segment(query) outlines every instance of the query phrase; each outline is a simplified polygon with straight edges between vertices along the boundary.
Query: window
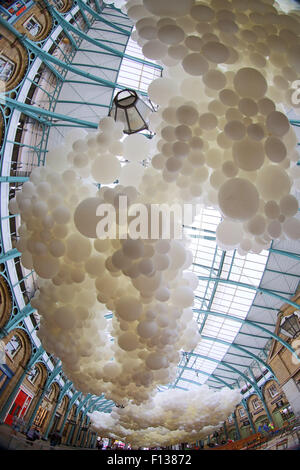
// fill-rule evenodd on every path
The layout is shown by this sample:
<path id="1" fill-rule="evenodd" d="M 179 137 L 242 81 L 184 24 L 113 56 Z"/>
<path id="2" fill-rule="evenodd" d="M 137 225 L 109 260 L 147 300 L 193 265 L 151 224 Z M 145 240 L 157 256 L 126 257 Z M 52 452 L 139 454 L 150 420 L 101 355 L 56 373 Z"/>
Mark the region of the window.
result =
<path id="1" fill-rule="evenodd" d="M 52 391 L 52 387 L 50 387 L 48 391 L 45 393 L 45 397 L 46 397 L 50 400 L 51 399 Z"/>
<path id="2" fill-rule="evenodd" d="M 272 384 L 268 389 L 268 391 L 270 395 L 272 398 L 276 396 L 279 393 L 275 384 Z"/>
<path id="3" fill-rule="evenodd" d="M 63 9 L 64 7 L 64 2 L 61 0 L 54 0 L 54 3 L 57 9 Z"/>
<path id="4" fill-rule="evenodd" d="M 255 399 L 252 401 L 252 405 L 254 409 L 259 409 L 261 407 L 261 403 L 259 399 L 255 398 L 257 399 Z"/>
<path id="5" fill-rule="evenodd" d="M 233 422 L 233 417 L 231 416 L 229 416 L 228 419 L 227 418 L 229 424 L 232 424 Z"/>
<path id="6" fill-rule="evenodd" d="M 3 82 L 8 82 L 12 76 L 14 72 L 15 68 L 15 66 L 14 62 L 13 62 L 4 55 L 0 54 L 0 80 L 5 81 Z"/>
<path id="7" fill-rule="evenodd" d="M 244 409 L 242 407 L 241 409 L 240 407 L 239 412 L 240 417 L 246 416 L 244 415 L 246 414 Z"/>
<path id="8" fill-rule="evenodd" d="M 23 25 L 25 29 L 29 32 L 31 36 L 37 36 L 41 30 L 42 28 L 39 22 L 38 22 L 34 16 L 31 16 Z"/>
<path id="9" fill-rule="evenodd" d="M 21 341 L 19 337 L 15 335 L 11 338 L 11 340 L 6 344 L 6 348 L 5 349 L 7 354 L 12 358 L 14 357 L 21 348 Z"/>
<path id="10" fill-rule="evenodd" d="M 249 420 L 245 420 L 244 422 L 243 420 L 242 426 L 245 426 L 243 427 L 248 426 L 250 425 L 250 424 Z"/>
<path id="11" fill-rule="evenodd" d="M 28 379 L 32 384 L 36 381 L 38 374 L 39 376 L 39 371 L 37 367 L 35 366 L 34 366 L 29 373 L 28 378 Z"/>

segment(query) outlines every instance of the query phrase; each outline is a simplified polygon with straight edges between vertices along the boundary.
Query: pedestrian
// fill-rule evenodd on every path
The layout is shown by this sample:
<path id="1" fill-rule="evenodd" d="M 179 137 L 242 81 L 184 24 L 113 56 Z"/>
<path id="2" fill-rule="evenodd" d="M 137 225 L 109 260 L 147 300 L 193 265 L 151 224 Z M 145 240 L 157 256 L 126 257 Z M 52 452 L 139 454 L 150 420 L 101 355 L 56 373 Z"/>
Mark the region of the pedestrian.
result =
<path id="1" fill-rule="evenodd" d="M 270 428 L 269 430 L 269 426 L 266 422 L 263 426 L 263 430 L 264 430 L 266 434 L 269 434 Z"/>
<path id="2" fill-rule="evenodd" d="M 25 422 L 23 416 L 20 416 L 19 418 L 19 422 L 20 432 L 23 433 L 24 433 L 25 429 L 25 425 L 26 427 Z"/>
<path id="3" fill-rule="evenodd" d="M 14 415 L 12 421 L 13 434 L 16 436 L 18 431 L 20 431 L 20 427 L 19 418 L 17 415 Z"/>
<path id="4" fill-rule="evenodd" d="M 97 445 L 96 443 L 97 450 L 102 450 L 103 446 L 103 442 L 101 438 L 98 438 L 97 441 Z"/>
<path id="5" fill-rule="evenodd" d="M 61 443 L 61 436 L 59 432 L 58 431 L 54 431 L 49 437 L 50 437 L 50 446 L 52 447 L 59 446 Z"/>
<path id="6" fill-rule="evenodd" d="M 34 427 L 33 427 L 26 433 L 27 440 L 32 441 L 36 441 L 34 440 L 40 439 L 40 434 L 38 429 Z"/>

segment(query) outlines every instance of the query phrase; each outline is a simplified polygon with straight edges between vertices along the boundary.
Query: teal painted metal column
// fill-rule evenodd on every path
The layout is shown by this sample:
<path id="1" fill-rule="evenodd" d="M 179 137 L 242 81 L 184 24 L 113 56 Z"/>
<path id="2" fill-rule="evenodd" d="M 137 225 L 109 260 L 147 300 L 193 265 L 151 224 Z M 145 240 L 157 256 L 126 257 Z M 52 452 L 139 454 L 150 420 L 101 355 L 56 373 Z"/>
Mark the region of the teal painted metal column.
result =
<path id="1" fill-rule="evenodd" d="M 84 416 L 82 415 L 80 420 L 78 424 L 78 427 L 74 442 L 73 446 L 74 445 L 76 448 L 77 444 L 77 440 L 78 440 L 82 425 L 82 421 Z"/>
<path id="2" fill-rule="evenodd" d="M 111 22 L 112 21 L 107 20 L 101 15 L 100 15 L 96 12 L 90 7 L 81 0 L 77 0 L 79 4 L 81 7 L 81 13 L 82 13 L 84 9 L 93 16 L 95 20 L 102 22 L 108 26 L 123 34 L 130 36 L 130 32 L 122 28 L 116 24 Z"/>
<path id="3" fill-rule="evenodd" d="M 23 372 L 14 387 L 11 393 L 3 407 L 0 413 L 0 423 L 3 423 L 7 414 L 11 407 L 19 391 L 19 389 L 22 383 L 26 376 L 27 372 L 29 372 L 35 363 L 37 362 L 44 352 L 44 349 L 40 346 L 29 361 Z"/>
<path id="4" fill-rule="evenodd" d="M 48 118 L 53 119 L 64 121 L 76 124 L 78 126 L 89 128 L 95 128 L 93 129 L 99 128 L 97 124 L 77 118 L 65 115 L 37 107 L 20 102 L 17 101 L 7 97 L 7 104 L 13 108 L 18 110 L 31 117 L 36 120 L 39 121 L 41 115 Z M 51 126 L 52 122 L 47 120 L 47 125 Z"/>
<path id="5" fill-rule="evenodd" d="M 91 442 L 90 448 L 94 449 L 95 447 L 96 435 L 93 431 Z"/>
<path id="6" fill-rule="evenodd" d="M 62 435 L 63 431 L 65 425 L 70 411 L 74 403 L 78 398 L 81 392 L 76 392 L 72 397 L 70 400 L 66 410 L 65 414 L 61 427 L 60 431 L 60 435 Z"/>
<path id="7" fill-rule="evenodd" d="M 102 9 L 100 5 L 99 0 L 94 0 L 95 2 L 96 7 L 98 12 L 101 13 L 102 11 Z"/>
<path id="8" fill-rule="evenodd" d="M 88 429 L 87 436 L 85 444 L 85 448 L 89 448 L 90 431 L 90 429 Z"/>
<path id="9" fill-rule="evenodd" d="M 82 415 L 78 424 L 78 428 L 76 434 L 76 435 L 73 446 L 74 445 L 75 447 L 79 436 L 79 435 L 83 419 L 85 415 L 82 411 Z M 78 406 L 77 411 L 78 416 L 80 412 L 80 411 L 88 400 L 90 399 L 91 395 L 92 394 L 87 394 L 87 396 L 82 400 Z"/>
<path id="10" fill-rule="evenodd" d="M 73 445 L 71 444 L 74 433 L 76 426 L 77 423 L 73 423 L 75 424 L 72 424 L 72 428 L 70 432 L 67 440 L 66 445 Z M 77 409 L 76 412 L 75 416 L 77 419 Z"/>
<path id="11" fill-rule="evenodd" d="M 57 402 L 52 413 L 52 415 L 47 427 L 46 431 L 44 435 L 45 438 L 48 438 L 49 433 L 51 428 L 52 427 L 55 416 L 55 414 L 64 396 L 72 384 L 72 382 L 68 381 L 64 386 L 61 391 L 58 398 Z"/>
<path id="12" fill-rule="evenodd" d="M 251 413 L 250 415 L 249 409 L 247 403 L 245 399 L 242 399 L 242 403 L 249 419 L 249 420 L 253 433 L 256 433 L 256 430 L 252 420 Z"/>
<path id="13" fill-rule="evenodd" d="M 71 443 L 75 428 L 76 424 L 72 424 L 72 427 L 67 440 L 66 444 L 67 446 L 72 445 L 69 443 Z"/>
<path id="14" fill-rule="evenodd" d="M 261 401 L 266 412 L 268 418 L 271 423 L 272 421 L 272 417 L 271 415 L 264 399 L 264 397 L 259 387 L 257 387 L 256 391 Z M 254 381 L 255 380 L 256 380 L 255 378 L 252 370 L 251 367 L 248 367 L 250 373 Z"/>
<path id="15" fill-rule="evenodd" d="M 9 183 L 18 182 L 22 183 L 28 181 L 29 179 L 29 177 L 15 176 L 0 176 L 0 183 Z"/>
<path id="16" fill-rule="evenodd" d="M 224 422 L 223 425 L 224 432 L 226 440 L 228 440 L 228 433 L 227 429 L 226 422 Z"/>
<path id="17" fill-rule="evenodd" d="M 0 256 L 0 263 L 3 263 L 7 261 L 18 257 L 22 255 L 21 254 L 18 250 L 14 248 L 5 253 L 2 253 Z"/>
<path id="18" fill-rule="evenodd" d="M 47 439 L 49 435 L 50 430 L 53 424 L 54 418 L 57 410 L 60 404 L 60 401 L 58 401 L 55 406 L 52 412 L 52 414 L 49 422 L 45 433 L 44 436 Z"/>
<path id="19" fill-rule="evenodd" d="M 57 365 L 53 370 L 47 380 L 43 388 L 42 387 L 42 392 L 40 397 L 37 402 L 29 420 L 27 426 L 26 430 L 29 430 L 31 427 L 39 407 L 41 404 L 46 392 L 47 392 L 52 383 L 56 376 L 60 373 L 61 369 L 61 365 Z"/>
<path id="20" fill-rule="evenodd" d="M 235 425 L 236 437 L 238 441 L 241 437 L 241 436 L 237 420 L 236 413 L 234 412 L 233 411 L 232 415 L 234 422 Z"/>
<path id="21" fill-rule="evenodd" d="M 6 336 L 22 321 L 33 313 L 35 312 L 35 310 L 31 305 L 29 302 L 27 305 L 14 316 L 10 319 L 6 325 L 1 329 L 0 334 L 0 339 Z"/>
<path id="22" fill-rule="evenodd" d="M 80 442 L 79 447 L 83 447 L 84 445 L 84 444 L 86 437 L 87 430 L 86 427 L 87 429 L 86 415 L 84 414 L 85 417 L 84 422 L 82 427 L 85 428 L 82 431 L 82 436 Z"/>

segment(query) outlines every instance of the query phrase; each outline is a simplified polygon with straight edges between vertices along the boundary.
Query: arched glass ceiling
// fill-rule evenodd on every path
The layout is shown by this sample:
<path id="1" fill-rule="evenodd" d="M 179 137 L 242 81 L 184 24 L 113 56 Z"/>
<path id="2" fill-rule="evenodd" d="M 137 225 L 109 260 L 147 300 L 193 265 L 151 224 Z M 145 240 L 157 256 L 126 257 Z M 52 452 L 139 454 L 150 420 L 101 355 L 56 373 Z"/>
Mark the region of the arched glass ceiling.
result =
<path id="1" fill-rule="evenodd" d="M 242 388 L 248 375 L 250 380 L 263 375 L 269 369 L 266 362 L 268 348 L 270 344 L 270 332 L 274 331 L 278 311 L 286 298 L 290 298 L 297 290 L 300 272 L 299 259 L 290 257 L 290 252 L 300 253 L 300 244 L 291 242 L 277 242 L 272 245 L 274 251 L 265 250 L 258 254 L 252 253 L 242 256 L 235 251 L 224 252 L 216 245 L 216 229 L 221 219 L 220 213 L 213 208 L 204 208 L 194 221 L 193 225 L 185 228 L 185 233 L 191 240 L 190 248 L 193 253 L 192 271 L 199 276 L 199 284 L 195 293 L 194 318 L 198 323 L 202 339 L 193 352 L 183 352 L 175 382 L 168 386 L 189 389 L 206 383 L 213 388 L 232 386 Z M 152 75 L 152 79 L 160 75 L 156 69 L 149 71 L 142 66 L 137 67 L 138 76 L 130 78 L 130 65 L 123 59 L 118 79 L 122 85 L 146 91 L 148 89 L 144 85 Z M 144 59 L 139 46 L 130 39 L 127 48 L 131 54 Z M 284 254 L 276 253 L 274 246 L 282 246 Z M 290 110 L 286 111 L 290 119 L 297 119 Z M 162 390 L 169 387 L 161 387 Z"/>
<path id="2" fill-rule="evenodd" d="M 194 310 L 194 317 L 198 322 L 202 340 L 192 352 L 184 351 L 180 362 L 176 381 L 168 386 L 188 389 L 206 383 L 213 388 L 242 386 L 253 379 L 252 373 L 257 377 L 266 370 L 267 348 L 274 330 L 278 311 L 284 302 L 292 297 L 297 290 L 300 273 L 300 242 L 284 241 L 279 240 L 273 243 L 271 249 L 258 254 L 249 254 L 242 258 L 236 251 L 224 252 L 217 247 L 215 232 L 221 216 L 214 208 L 205 208 L 199 215 L 191 227 L 185 227 L 185 232 L 191 239 L 191 248 L 194 254 L 193 270 L 199 277 L 199 285 L 197 289 Z M 89 97 L 96 84 L 88 81 L 81 85 L 73 72 L 69 73 L 56 105 L 56 112 L 62 111 L 65 115 L 76 116 L 79 109 L 82 118 L 94 125 L 103 116 L 107 114 L 113 95 L 121 87 L 130 87 L 145 93 L 150 82 L 161 73 L 161 69 L 144 63 L 140 48 L 130 38 L 128 42 L 123 38 L 122 44 L 114 45 L 128 55 L 138 57 L 141 61 L 133 61 L 127 57 L 123 58 L 119 69 L 120 59 L 96 51 L 85 38 L 80 46 L 80 56 L 74 57 L 73 62 L 78 67 L 86 68 L 95 75 L 97 66 L 99 77 L 116 82 L 116 88 L 107 89 L 98 84 L 97 99 L 92 103 Z M 120 42 L 120 35 L 109 26 L 95 21 L 89 34 L 90 38 L 103 41 Z M 69 129 L 59 123 L 50 130 L 49 148 L 60 142 Z M 29 292 L 33 292 L 35 274 L 23 269 L 25 284 Z M 110 410 L 112 402 L 100 401 L 101 409 Z M 110 19 L 111 8 L 106 7 L 103 12 L 104 18 Z M 130 21 L 124 16 L 124 24 L 130 30 Z M 290 119 L 297 119 L 288 109 L 287 113 Z M 37 104 L 43 106 L 42 98 L 37 97 Z M 21 222 L 16 218 L 16 227 Z M 21 158 L 28 158 L 21 152 Z"/>

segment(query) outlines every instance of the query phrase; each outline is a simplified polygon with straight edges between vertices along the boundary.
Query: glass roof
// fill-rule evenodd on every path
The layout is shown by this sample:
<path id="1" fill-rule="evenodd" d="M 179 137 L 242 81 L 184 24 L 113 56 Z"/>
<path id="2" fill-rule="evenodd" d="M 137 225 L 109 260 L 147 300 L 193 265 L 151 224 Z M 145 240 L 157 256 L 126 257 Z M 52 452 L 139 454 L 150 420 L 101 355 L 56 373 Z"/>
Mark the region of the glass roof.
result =
<path id="1" fill-rule="evenodd" d="M 161 72 L 160 68 L 153 67 L 142 62 L 135 62 L 125 57 L 124 57 L 119 71 L 118 80 L 118 84 L 146 93 L 148 89 L 149 84 L 156 78 L 161 77 Z M 146 60 L 142 53 L 140 46 L 130 37 L 125 51 L 125 53 L 131 56 L 136 57 L 143 60 Z"/>
<path id="2" fill-rule="evenodd" d="M 265 267 L 268 255 L 267 251 L 257 254 L 248 254 L 244 257 L 240 256 L 236 251 L 224 252 L 217 247 L 215 233 L 217 226 L 221 220 L 221 216 L 218 211 L 213 208 L 204 208 L 194 221 L 193 226 L 185 228 L 185 234 L 191 237 L 191 249 L 194 255 L 192 270 L 199 278 L 199 284 L 195 292 L 194 319 L 198 322 L 202 340 L 192 352 L 200 357 L 192 355 L 184 365 L 180 364 L 176 384 L 189 388 L 194 385 L 186 380 L 191 380 L 204 384 L 208 378 L 208 374 L 212 374 L 218 365 L 217 360 L 221 362 L 240 329 L 242 324 L 226 318 L 213 315 L 206 312 L 213 312 L 245 319 L 256 294 L 256 290 L 235 285 L 235 282 L 248 284 L 255 288 L 259 286 Z M 222 283 L 222 280 L 234 282 L 231 284 Z M 223 344 L 215 339 L 225 341 L 230 344 Z"/>
<path id="3" fill-rule="evenodd" d="M 266 273 L 266 267 L 271 257 L 268 250 L 257 254 L 251 253 L 241 257 L 236 251 L 224 252 L 216 245 L 216 229 L 221 220 L 221 215 L 215 208 L 203 208 L 191 226 L 185 226 L 184 232 L 190 239 L 190 248 L 193 253 L 193 264 L 191 269 L 199 278 L 199 284 L 195 293 L 194 318 L 198 323 L 202 339 L 192 352 L 183 351 L 175 382 L 168 386 L 186 389 L 191 389 L 207 382 L 211 388 L 221 388 L 227 384 L 237 386 L 238 374 L 227 367 L 229 363 L 247 376 L 247 368 L 253 357 L 236 354 L 236 363 L 228 360 L 234 356 L 231 347 L 241 333 L 247 336 L 247 346 L 258 358 L 270 340 L 257 330 L 245 331 L 243 321 L 247 318 L 255 303 L 257 309 L 262 306 L 277 316 L 277 308 L 283 303 L 277 299 L 272 303 L 264 296 L 258 301 L 258 290 Z M 161 70 L 155 66 L 151 67 L 143 62 L 144 58 L 140 47 L 130 38 L 125 53 L 143 60 L 139 63 L 124 57 L 118 75 L 117 84 L 146 93 L 149 85 L 153 79 L 161 76 Z M 278 291 L 286 284 L 286 298 L 296 291 L 295 282 L 299 280 L 299 261 L 290 259 L 288 264 L 283 254 L 283 262 L 279 255 L 273 263 L 275 271 L 271 280 L 279 276 Z M 26 290 L 30 299 L 35 289 L 36 273 L 23 269 Z M 288 252 L 293 251 L 300 253 L 299 242 L 291 243 L 284 248 Z M 273 246 L 281 250 L 285 242 L 276 242 Z M 270 331 L 274 331 L 274 316 L 269 319 L 271 327 Z M 295 280 L 290 279 L 287 273 L 294 272 Z M 16 221 L 16 227 L 20 224 L 19 216 Z M 265 338 L 258 342 L 258 336 Z M 168 387 L 159 387 L 162 391 Z M 235 321 L 232 317 L 240 320 Z"/>
<path id="4" fill-rule="evenodd" d="M 186 389 L 191 389 L 209 381 L 209 386 L 218 388 L 223 387 L 230 381 L 222 381 L 221 376 L 214 373 L 234 342 L 241 329 L 255 298 L 265 270 L 269 254 L 266 249 L 259 254 L 249 253 L 245 256 L 241 256 L 236 251 L 224 252 L 216 245 L 216 229 L 221 220 L 221 214 L 214 207 L 207 207 L 202 209 L 194 221 L 192 226 L 185 226 L 184 233 L 190 240 L 190 248 L 193 254 L 193 264 L 191 269 L 199 278 L 199 284 L 195 292 L 194 313 L 194 318 L 197 322 L 202 339 L 192 352 L 183 352 L 176 379 L 169 387 L 176 387 Z M 119 72 L 118 83 L 124 86 L 145 92 L 152 80 L 160 76 L 162 71 L 139 62 L 133 65 L 132 61 L 124 58 Z M 126 49 L 126 53 L 144 60 L 140 46 L 130 38 Z M 233 386 L 237 386 L 237 378 L 236 373 L 226 368 L 226 374 L 231 376 Z M 256 348 L 255 353 L 258 358 L 261 352 L 260 348 Z M 225 316 L 240 318 L 239 322 Z M 248 372 L 245 364 L 243 368 L 246 376 Z M 263 347 L 270 341 L 268 337 L 264 342 Z M 255 347 L 255 337 L 252 343 Z M 251 333 L 248 337 L 251 342 Z M 160 390 L 168 388 L 164 386 Z"/>

